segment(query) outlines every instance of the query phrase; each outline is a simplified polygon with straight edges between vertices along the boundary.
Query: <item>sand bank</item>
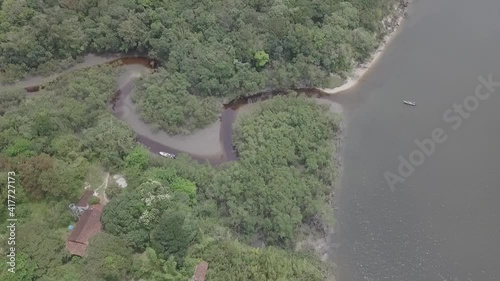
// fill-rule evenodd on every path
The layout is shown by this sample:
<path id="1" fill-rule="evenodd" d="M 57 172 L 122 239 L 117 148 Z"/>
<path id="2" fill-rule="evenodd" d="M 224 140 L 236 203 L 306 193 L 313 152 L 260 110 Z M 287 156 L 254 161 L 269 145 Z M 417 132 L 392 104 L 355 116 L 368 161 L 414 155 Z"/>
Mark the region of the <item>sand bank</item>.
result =
<path id="1" fill-rule="evenodd" d="M 357 85 L 358 83 L 373 65 L 375 65 L 381 57 L 386 47 L 396 35 L 402 22 L 404 18 L 406 6 L 400 4 L 393 9 L 395 9 L 395 13 L 387 17 L 383 22 L 388 32 L 386 36 L 385 36 L 377 49 L 375 50 L 367 61 L 356 66 L 354 70 L 343 85 L 333 88 L 320 88 L 320 90 L 326 93 L 331 94 L 335 94 L 349 89 Z"/>

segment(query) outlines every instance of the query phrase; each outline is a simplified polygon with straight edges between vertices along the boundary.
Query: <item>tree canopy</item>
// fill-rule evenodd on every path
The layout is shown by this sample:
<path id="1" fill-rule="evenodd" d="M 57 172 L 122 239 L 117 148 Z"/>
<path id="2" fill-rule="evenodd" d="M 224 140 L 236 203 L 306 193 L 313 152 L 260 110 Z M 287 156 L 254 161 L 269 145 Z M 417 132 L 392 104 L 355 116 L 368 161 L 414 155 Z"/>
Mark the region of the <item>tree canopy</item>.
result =
<path id="1" fill-rule="evenodd" d="M 117 70 L 108 65 L 68 72 L 47 84 L 39 92 L 26 95 L 24 89 L 2 86 L 0 97 L 0 171 L 16 171 L 16 216 L 21 222 L 18 229 L 17 280 L 174 280 L 186 280 L 192 276 L 194 265 L 204 260 L 210 263 L 208 280 L 282 280 L 325 280 L 324 267 L 315 259 L 292 251 L 301 227 L 314 228 L 327 209 L 327 201 L 336 173 L 332 158 L 338 125 L 336 117 L 312 101 L 295 95 L 274 98 L 262 103 L 250 114 L 238 120 L 234 130 L 234 145 L 240 160 L 215 167 L 199 164 L 184 154 L 174 160 L 154 157 L 138 143 L 132 130 L 107 110 L 107 105 L 116 90 Z M 186 133 L 213 123 L 220 112 L 221 103 L 265 89 L 328 86 L 330 75 L 346 76 L 354 64 L 367 58 L 384 32 L 381 20 L 390 13 L 396 0 L 212 0 L 208 1 L 180 0 L 55 1 L 1 0 L 0 5 L 0 83 L 11 83 L 29 75 L 43 75 L 59 72 L 82 60 L 82 56 L 91 53 L 138 53 L 158 59 L 160 67 L 139 80 L 132 98 L 144 120 L 170 133 Z M 93 166 L 103 167 L 107 172 L 123 174 L 128 183 L 127 188 L 115 188 L 102 214 L 103 232 L 91 238 L 86 257 L 71 257 L 64 247 L 69 224 L 73 224 L 67 205 L 80 197 Z M 13 277 L 1 267 L 0 280 Z M 5 222 L 7 211 L 3 207 L 0 216 Z M 248 246 L 253 243 L 265 246 L 261 249 Z M 6 173 L 1 173 L 0 180 L 7 182 Z M 0 231 L 0 237 L 7 237 L 5 228 Z M 0 191 L 5 202 L 7 189 Z"/>
<path id="2" fill-rule="evenodd" d="M 117 281 L 122 280 L 130 270 L 130 265 L 132 261 L 131 256 L 132 251 L 127 245 L 126 241 L 115 236 L 105 233 L 100 233 L 91 238 L 89 242 L 92 245 L 89 249 L 87 256 L 84 260 L 85 272 L 90 276 L 98 280 L 103 280 Z"/>
<path id="3" fill-rule="evenodd" d="M 191 216 L 179 210 L 168 210 L 162 214 L 157 224 L 153 229 L 151 233 L 151 243 L 152 247 L 163 259 L 167 259 L 170 257 L 174 257 L 178 262 L 182 263 L 184 258 L 191 243 L 195 242 L 199 236 L 199 233 L 195 222 Z"/>
<path id="4" fill-rule="evenodd" d="M 64 250 L 65 245 L 62 238 L 49 229 L 49 224 L 37 222 L 33 222 L 22 226 L 18 231 L 17 241 L 16 245 L 19 252 L 24 254 L 22 258 L 28 264 L 32 264 L 25 274 L 33 275 L 32 278 L 39 278 L 46 274 L 48 270 L 61 265 L 69 259 L 69 255 Z"/>
<path id="5" fill-rule="evenodd" d="M 284 246 L 290 244 L 296 236 L 298 227 L 303 223 L 310 223 L 324 206 L 335 171 L 332 159 L 334 149 L 333 140 L 337 125 L 335 119 L 322 107 L 304 98 L 289 96 L 291 97 L 277 97 L 263 103 L 250 115 L 240 121 L 236 126 L 234 141 L 241 160 L 216 174 L 212 183 L 208 186 L 206 194 L 218 207 L 220 214 L 233 229 L 246 236 L 263 238 L 265 242 Z"/>
<path id="6" fill-rule="evenodd" d="M 138 105 L 139 112 L 144 120 L 149 123 L 153 123 L 158 128 L 172 134 L 186 134 L 197 128 L 205 127 L 215 121 L 220 109 L 218 109 L 216 100 L 212 97 L 197 97 L 189 93 L 189 84 L 184 74 L 175 73 L 173 76 L 161 68 L 159 71 L 141 79 L 133 95 L 133 99 Z"/>
<path id="7" fill-rule="evenodd" d="M 377 44 L 377 38 L 384 32 L 381 21 L 390 11 L 396 0 L 386 0 L 270 1 L 218 0 L 201 3 L 194 1 L 134 1 L 122 0 L 110 2 L 82 1 L 22 1 L 4 0 L 0 12 L 0 64 L 3 70 L 2 79 L 10 82 L 33 68 L 40 73 L 56 71 L 76 61 L 79 56 L 91 52 L 104 53 L 136 51 L 148 54 L 162 61 L 173 82 L 178 79 L 184 91 L 200 96 L 235 97 L 266 87 L 314 86 L 325 86 L 330 73 L 343 74 L 351 70 L 352 62 L 364 60 Z M 149 94 L 149 102 L 158 94 Z M 170 117 L 175 117 L 175 113 L 169 112 Z"/>
<path id="8" fill-rule="evenodd" d="M 248 281 L 252 280 L 273 281 L 297 281 L 301 280 L 316 281 L 324 280 L 321 265 L 309 258 L 294 254 L 271 247 L 263 249 L 258 249 L 243 245 L 237 242 L 212 242 L 205 247 L 201 252 L 194 255 L 199 255 L 210 264 L 207 276 L 207 280 L 216 281 Z"/>

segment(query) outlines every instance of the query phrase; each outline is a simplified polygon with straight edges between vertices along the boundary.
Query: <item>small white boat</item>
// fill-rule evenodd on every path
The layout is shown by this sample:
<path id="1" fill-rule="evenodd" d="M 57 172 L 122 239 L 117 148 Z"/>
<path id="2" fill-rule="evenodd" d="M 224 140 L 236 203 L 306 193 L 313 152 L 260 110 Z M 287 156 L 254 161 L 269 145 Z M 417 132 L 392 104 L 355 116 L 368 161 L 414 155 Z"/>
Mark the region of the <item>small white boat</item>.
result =
<path id="1" fill-rule="evenodd" d="M 408 101 L 404 100 L 406 101 L 403 101 L 403 103 L 409 105 L 414 106 L 417 104 L 414 102 Z"/>
<path id="2" fill-rule="evenodd" d="M 169 153 L 165 152 L 159 152 L 159 153 L 161 156 L 170 158 L 175 159 L 176 157 L 176 155 L 174 154 Z"/>

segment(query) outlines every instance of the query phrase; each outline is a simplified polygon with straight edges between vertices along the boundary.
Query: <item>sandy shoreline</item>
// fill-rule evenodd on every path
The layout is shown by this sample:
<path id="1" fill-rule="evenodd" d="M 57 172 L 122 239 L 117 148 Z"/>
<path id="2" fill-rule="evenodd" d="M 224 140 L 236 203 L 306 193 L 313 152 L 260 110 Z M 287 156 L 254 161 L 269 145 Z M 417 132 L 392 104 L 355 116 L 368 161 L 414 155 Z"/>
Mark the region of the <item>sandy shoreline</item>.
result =
<path id="1" fill-rule="evenodd" d="M 391 41 L 395 37 L 404 18 L 406 6 L 400 5 L 395 6 L 395 14 L 388 16 L 383 22 L 391 21 L 391 17 L 397 16 L 395 22 L 387 27 L 389 31 L 383 39 L 378 47 L 372 54 L 367 62 L 358 65 L 343 85 L 334 88 L 318 89 L 327 94 L 336 94 L 352 88 L 357 85 L 370 68 L 378 62 L 382 55 L 385 48 Z M 334 264 L 333 254 L 341 244 L 337 241 L 335 236 L 336 230 L 336 225 L 329 225 L 323 235 L 311 234 L 296 244 L 297 249 L 303 248 L 311 250 L 324 262 L 330 262 Z M 329 200 L 329 206 L 335 214 L 337 197 L 335 197 L 335 191 L 338 189 L 341 182 L 340 177 L 343 173 L 342 153 L 345 139 L 344 133 L 346 128 L 346 121 L 341 119 L 339 126 L 340 126 L 338 134 L 335 140 L 336 149 L 333 156 L 333 160 L 336 166 L 338 176 L 333 184 Z M 343 115 L 343 109 L 340 104 L 325 100 L 319 99 L 315 101 L 320 104 L 326 104 L 330 106 L 330 111 L 338 114 Z M 336 280 L 334 275 L 331 280 Z"/>
<path id="2" fill-rule="evenodd" d="M 334 94 L 348 90 L 357 85 L 359 82 L 372 66 L 376 64 L 381 57 L 386 47 L 396 35 L 402 22 L 404 18 L 404 14 L 406 9 L 400 5 L 397 5 L 395 8 L 397 16 L 396 22 L 388 26 L 388 33 L 383 39 L 378 47 L 372 54 L 369 59 L 365 62 L 357 65 L 354 70 L 349 76 L 344 84 L 340 86 L 333 88 L 320 88 L 318 89 L 328 94 Z M 391 20 L 390 17 L 394 15 L 389 15 L 384 21 L 384 23 Z"/>

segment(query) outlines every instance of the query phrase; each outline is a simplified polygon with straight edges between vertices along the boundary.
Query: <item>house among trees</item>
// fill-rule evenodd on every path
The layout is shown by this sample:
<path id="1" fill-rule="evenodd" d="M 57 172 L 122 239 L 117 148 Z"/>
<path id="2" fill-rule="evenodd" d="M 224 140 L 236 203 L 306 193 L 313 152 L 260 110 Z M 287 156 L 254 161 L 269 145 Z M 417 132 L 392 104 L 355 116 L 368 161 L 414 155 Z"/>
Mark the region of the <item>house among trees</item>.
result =
<path id="1" fill-rule="evenodd" d="M 69 235 L 67 239 L 66 248 L 72 255 L 83 256 L 88 246 L 89 239 L 93 236 L 102 231 L 102 226 L 100 221 L 103 209 L 103 205 L 99 204 L 89 206 L 88 202 L 90 198 L 92 198 L 94 192 L 87 189 L 77 204 L 70 204 L 69 208 L 78 221 L 75 227 Z"/>
<path id="2" fill-rule="evenodd" d="M 204 281 L 208 268 L 208 263 L 204 261 L 203 261 L 196 266 L 194 274 L 191 280 L 189 281 Z"/>

